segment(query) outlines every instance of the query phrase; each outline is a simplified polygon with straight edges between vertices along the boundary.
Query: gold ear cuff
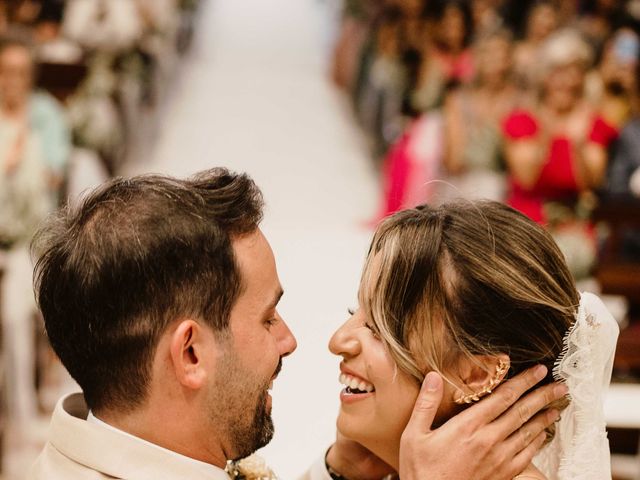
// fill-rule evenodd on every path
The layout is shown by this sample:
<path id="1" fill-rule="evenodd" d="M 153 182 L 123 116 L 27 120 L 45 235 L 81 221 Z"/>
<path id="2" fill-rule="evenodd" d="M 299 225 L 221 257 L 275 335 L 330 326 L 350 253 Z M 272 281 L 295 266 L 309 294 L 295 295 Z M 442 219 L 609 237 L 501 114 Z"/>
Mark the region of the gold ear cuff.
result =
<path id="1" fill-rule="evenodd" d="M 494 376 L 486 386 L 479 391 L 464 395 L 454 399 L 454 403 L 459 404 L 470 404 L 479 401 L 481 397 L 490 394 L 493 390 L 500 382 L 509 369 L 509 362 L 500 359 L 500 363 L 496 367 L 496 372 Z"/>

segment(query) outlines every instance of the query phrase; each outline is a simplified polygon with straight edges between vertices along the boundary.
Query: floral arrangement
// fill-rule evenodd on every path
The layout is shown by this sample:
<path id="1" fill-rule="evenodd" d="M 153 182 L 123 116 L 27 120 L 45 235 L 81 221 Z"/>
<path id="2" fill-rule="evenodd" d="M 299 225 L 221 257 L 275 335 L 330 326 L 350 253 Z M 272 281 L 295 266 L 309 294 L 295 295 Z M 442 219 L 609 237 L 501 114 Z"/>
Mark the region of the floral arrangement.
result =
<path id="1" fill-rule="evenodd" d="M 229 461 L 227 464 L 226 471 L 232 480 L 278 480 L 278 478 L 273 471 L 269 468 L 264 460 L 255 454 L 237 461 Z"/>

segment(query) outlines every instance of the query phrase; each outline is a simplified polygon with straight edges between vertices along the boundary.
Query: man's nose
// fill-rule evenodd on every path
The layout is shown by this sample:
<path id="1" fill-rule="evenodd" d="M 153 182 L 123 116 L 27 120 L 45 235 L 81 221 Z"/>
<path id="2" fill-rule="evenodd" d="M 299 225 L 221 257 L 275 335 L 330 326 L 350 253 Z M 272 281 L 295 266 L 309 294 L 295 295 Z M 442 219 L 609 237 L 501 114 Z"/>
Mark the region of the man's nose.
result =
<path id="1" fill-rule="evenodd" d="M 289 356 L 297 347 L 297 341 L 295 337 L 292 333 L 285 321 L 282 318 L 278 325 L 278 338 L 277 336 L 278 346 L 281 357 Z"/>

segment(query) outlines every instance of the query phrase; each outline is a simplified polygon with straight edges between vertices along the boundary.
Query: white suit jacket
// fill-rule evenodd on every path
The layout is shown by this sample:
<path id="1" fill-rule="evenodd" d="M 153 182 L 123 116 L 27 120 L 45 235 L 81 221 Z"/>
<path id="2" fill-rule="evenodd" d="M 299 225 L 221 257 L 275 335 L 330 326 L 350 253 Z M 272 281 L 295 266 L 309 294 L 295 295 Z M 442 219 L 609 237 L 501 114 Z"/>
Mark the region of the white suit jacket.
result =
<path id="1" fill-rule="evenodd" d="M 103 424 L 87 422 L 88 408 L 81 393 L 67 395 L 59 401 L 52 416 L 48 442 L 27 476 L 27 480 L 88 480 L 109 479 L 146 480 L 230 480 L 223 470 L 211 465 L 201 463 L 157 446 L 150 444 Z M 331 480 L 322 457 L 298 480 Z"/>
<path id="2" fill-rule="evenodd" d="M 27 480 L 88 480 L 107 479 L 148 480 L 229 480 L 227 474 L 220 468 L 191 459 L 149 443 L 103 425 L 87 422 L 88 409 L 82 394 L 72 394 L 60 400 L 52 416 L 48 442 L 27 476 Z"/>

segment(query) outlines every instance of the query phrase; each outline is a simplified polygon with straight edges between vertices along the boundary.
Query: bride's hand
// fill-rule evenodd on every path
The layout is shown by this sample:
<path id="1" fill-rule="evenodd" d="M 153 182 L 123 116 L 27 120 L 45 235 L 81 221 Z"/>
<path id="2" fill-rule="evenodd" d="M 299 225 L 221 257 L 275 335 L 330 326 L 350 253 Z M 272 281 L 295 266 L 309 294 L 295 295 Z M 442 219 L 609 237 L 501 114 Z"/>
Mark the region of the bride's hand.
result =
<path id="1" fill-rule="evenodd" d="M 405 480 L 490 480 L 511 480 L 526 468 L 545 440 L 544 429 L 555 421 L 559 414 L 556 410 L 540 411 L 552 402 L 567 394 L 565 385 L 552 384 L 541 387 L 524 397 L 520 397 L 545 377 L 547 371 L 546 367 L 538 366 L 523 373 L 506 382 L 491 395 L 454 417 L 437 429 L 431 431 L 431 426 L 443 394 L 443 380 L 436 372 L 429 373 L 425 379 L 411 418 L 401 438 L 400 463 L 400 479 Z"/>
<path id="2" fill-rule="evenodd" d="M 380 459 L 367 449 L 357 442 L 348 439 L 338 432 L 336 441 L 329 450 L 326 459 L 328 465 L 342 476 L 350 480 L 378 480 L 390 474 L 396 473 L 394 469 Z"/>

